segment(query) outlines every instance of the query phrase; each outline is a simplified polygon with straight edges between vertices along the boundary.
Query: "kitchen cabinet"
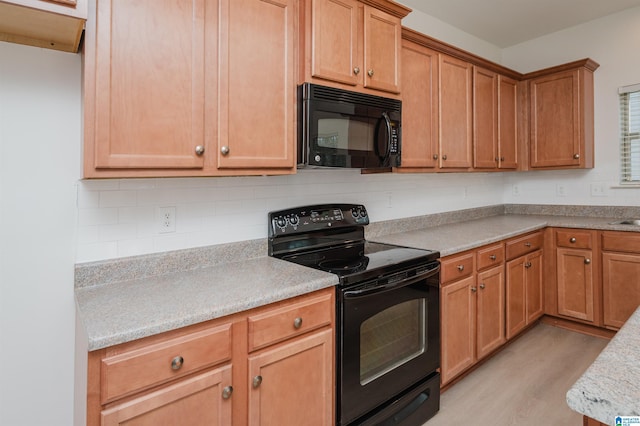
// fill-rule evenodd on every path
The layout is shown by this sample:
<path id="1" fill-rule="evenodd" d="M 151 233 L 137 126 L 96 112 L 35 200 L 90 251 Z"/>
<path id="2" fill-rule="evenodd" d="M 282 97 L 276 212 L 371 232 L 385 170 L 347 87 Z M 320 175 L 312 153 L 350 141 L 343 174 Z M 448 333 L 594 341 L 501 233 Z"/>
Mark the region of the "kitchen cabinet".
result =
<path id="1" fill-rule="evenodd" d="M 473 126 L 472 86 L 473 68 L 471 64 L 448 55 L 442 54 L 440 58 L 439 81 L 439 169 L 459 171 L 470 169 L 473 164 L 472 160 Z"/>
<path id="2" fill-rule="evenodd" d="M 529 166 L 534 169 L 579 168 L 594 168 L 594 102 L 593 73 L 599 64 L 587 59 L 525 75 L 529 81 L 530 115 L 530 153 Z"/>
<path id="3" fill-rule="evenodd" d="M 330 288 L 267 306 L 88 353 L 87 425 L 152 424 L 162 423 L 198 425 L 259 424 L 295 425 L 312 421 L 319 425 L 331 424 L 333 419 L 334 379 L 333 341 L 334 291 Z"/>
<path id="4" fill-rule="evenodd" d="M 519 110 L 518 106 L 519 98 L 519 86 L 518 81 L 502 75 L 498 75 L 498 151 L 496 157 L 498 160 L 498 169 L 517 169 L 519 165 L 518 157 L 519 153 Z"/>
<path id="5" fill-rule="evenodd" d="M 506 338 L 511 339 L 530 324 L 534 322 L 544 314 L 543 282 L 543 232 L 535 232 L 506 241 Z"/>
<path id="6" fill-rule="evenodd" d="M 256 0 L 194 0 L 185 3 L 168 0 L 133 2 L 118 0 L 100 0 L 91 4 L 85 39 L 85 177 L 196 176 L 293 173 L 295 169 L 295 69 L 294 58 L 295 2 L 291 0 L 264 2 Z M 248 118 L 252 126 L 245 125 Z"/>
<path id="7" fill-rule="evenodd" d="M 54 0 L 50 1 L 38 0 L 0 0 L 0 41 L 4 41 L 69 52 L 77 52 L 79 47 L 87 14 L 88 0 Z"/>
<path id="8" fill-rule="evenodd" d="M 397 3 L 384 0 L 378 0 L 362 2 L 354 0 L 306 0 L 302 6 L 301 15 L 302 29 L 300 46 L 303 50 L 299 82 L 308 81 L 318 84 L 375 94 L 379 91 L 394 95 L 400 94 L 401 42 L 401 19 L 409 13 L 409 9 Z"/>
<path id="9" fill-rule="evenodd" d="M 434 169 L 438 164 L 438 104 L 438 83 L 439 53 L 407 39 L 403 39 L 402 46 L 402 80 L 403 84 L 402 103 L 402 151 L 400 171 L 414 171 L 421 168 Z"/>
<path id="10" fill-rule="evenodd" d="M 627 320 L 640 304 L 640 234 L 627 232 L 602 231 L 602 271 L 603 323 L 606 328 L 619 329 Z"/>
<path id="11" fill-rule="evenodd" d="M 557 293 L 557 303 L 558 315 L 567 317 L 596 325 L 600 325 L 599 317 L 598 274 L 597 256 L 594 252 L 596 236 L 595 231 L 566 229 L 555 229 Z"/>
<path id="12" fill-rule="evenodd" d="M 502 345 L 505 341 L 504 328 L 505 285 L 504 272 L 504 246 L 500 243 L 457 256 L 446 257 L 442 260 L 441 291 L 441 380 L 444 385 L 451 380 Z"/>

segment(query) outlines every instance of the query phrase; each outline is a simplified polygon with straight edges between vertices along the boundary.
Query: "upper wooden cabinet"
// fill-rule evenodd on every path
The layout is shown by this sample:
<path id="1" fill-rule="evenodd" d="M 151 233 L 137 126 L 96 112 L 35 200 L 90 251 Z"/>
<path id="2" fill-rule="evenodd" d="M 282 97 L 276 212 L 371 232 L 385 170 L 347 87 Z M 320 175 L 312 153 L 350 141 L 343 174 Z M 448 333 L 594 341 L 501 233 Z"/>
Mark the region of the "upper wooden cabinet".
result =
<path id="1" fill-rule="evenodd" d="M 494 169 L 498 167 L 499 160 L 498 151 L 498 74 L 494 72 L 473 66 L 473 138 L 474 158 L 473 167 L 480 168 Z"/>
<path id="2" fill-rule="evenodd" d="M 99 0 L 91 5 L 87 26 L 85 48 L 85 177 L 195 176 L 293 173 L 295 169 L 295 83 L 294 75 L 295 2 L 291 0 L 265 2 L 260 0 L 193 0 L 185 3 L 174 0 L 150 1 Z"/>
<path id="3" fill-rule="evenodd" d="M 499 169 L 517 169 L 519 166 L 519 145 L 520 143 L 518 130 L 520 125 L 519 120 L 520 111 L 518 107 L 519 97 L 519 86 L 518 81 L 502 75 L 498 75 L 498 147 L 497 156 Z"/>
<path id="4" fill-rule="evenodd" d="M 410 9 L 392 1 L 382 0 L 304 0 L 301 10 L 301 21 L 302 25 L 300 43 L 302 49 L 299 82 L 307 81 L 352 90 L 374 93 L 381 91 L 397 95 L 400 91 L 401 19 L 409 13 Z"/>
<path id="5" fill-rule="evenodd" d="M 54 0 L 50 1 L 38 0 L 0 0 L 0 41 L 4 41 L 69 52 L 77 52 L 78 50 L 87 14 L 87 0 Z"/>
<path id="6" fill-rule="evenodd" d="M 548 169 L 565 168 L 594 168 L 594 103 L 593 72 L 600 66 L 593 61 L 587 59 L 525 75 L 529 81 L 530 111 L 530 155 L 529 164 L 531 168 L 544 168 Z"/>

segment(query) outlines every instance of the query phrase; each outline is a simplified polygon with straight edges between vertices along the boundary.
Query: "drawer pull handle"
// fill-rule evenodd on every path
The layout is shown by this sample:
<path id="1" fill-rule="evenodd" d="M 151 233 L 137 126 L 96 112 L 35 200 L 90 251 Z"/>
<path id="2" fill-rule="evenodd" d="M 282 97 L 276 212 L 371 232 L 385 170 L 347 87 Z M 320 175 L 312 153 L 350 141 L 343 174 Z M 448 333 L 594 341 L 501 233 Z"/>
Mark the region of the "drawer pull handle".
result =
<path id="1" fill-rule="evenodd" d="M 171 364 L 171 368 L 174 370 L 179 370 L 182 366 L 184 362 L 184 360 L 182 356 L 177 356 L 172 360 Z"/>
<path id="2" fill-rule="evenodd" d="M 457 269 L 462 272 L 464 269 L 464 265 L 459 265 L 458 264 Z"/>
<path id="3" fill-rule="evenodd" d="M 570 243 L 574 243 L 576 242 L 576 238 L 575 237 L 571 237 L 569 241 Z"/>
<path id="4" fill-rule="evenodd" d="M 530 246 L 531 248 L 531 243 L 529 242 L 524 243 L 525 246 L 529 248 Z"/>
<path id="5" fill-rule="evenodd" d="M 584 263 L 588 265 L 589 263 L 590 265 L 591 261 L 589 258 L 585 258 Z"/>
<path id="6" fill-rule="evenodd" d="M 480 289 L 485 289 L 485 287 L 486 287 L 484 283 L 481 283 L 480 285 Z"/>
<path id="7" fill-rule="evenodd" d="M 489 256 L 490 260 L 495 261 L 497 258 L 497 256 L 495 255 L 491 255 Z"/>
<path id="8" fill-rule="evenodd" d="M 303 320 L 302 319 L 301 317 L 297 317 L 296 319 L 295 317 L 293 324 L 295 329 L 299 329 L 302 325 Z"/>
<path id="9" fill-rule="evenodd" d="M 227 386 L 223 389 L 222 394 L 222 398 L 225 399 L 225 400 L 230 398 L 233 392 L 233 387 L 231 386 Z"/>
<path id="10" fill-rule="evenodd" d="M 260 375 L 258 375 L 254 377 L 252 383 L 253 388 L 257 388 L 261 385 L 262 381 L 262 376 Z"/>

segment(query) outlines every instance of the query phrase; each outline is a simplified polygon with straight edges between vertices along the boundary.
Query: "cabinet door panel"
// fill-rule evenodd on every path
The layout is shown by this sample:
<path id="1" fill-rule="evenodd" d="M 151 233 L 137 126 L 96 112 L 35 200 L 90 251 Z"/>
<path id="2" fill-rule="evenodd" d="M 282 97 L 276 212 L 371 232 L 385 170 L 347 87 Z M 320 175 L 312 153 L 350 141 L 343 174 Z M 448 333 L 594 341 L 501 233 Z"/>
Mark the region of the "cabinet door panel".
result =
<path id="1" fill-rule="evenodd" d="M 473 364 L 475 360 L 475 354 L 476 296 L 472 290 L 475 280 L 475 275 L 442 287 L 441 292 L 441 338 L 442 344 L 441 365 L 442 383 L 446 383 L 458 374 Z"/>
<path id="2" fill-rule="evenodd" d="M 477 358 L 480 359 L 503 344 L 505 340 L 505 277 L 503 265 L 478 274 L 477 307 Z"/>
<path id="3" fill-rule="evenodd" d="M 219 109 L 218 168 L 294 168 L 295 89 L 294 72 L 295 9 L 294 0 L 271 1 L 253 0 L 220 0 L 220 82 Z"/>
<path id="4" fill-rule="evenodd" d="M 473 134 L 474 142 L 474 168 L 495 169 L 498 165 L 498 100 L 497 96 L 498 86 L 497 87 L 498 77 L 496 73 L 476 67 L 474 67 L 473 92 L 473 114 L 474 130 Z"/>
<path id="5" fill-rule="evenodd" d="M 557 276 L 558 298 L 558 314 L 567 316 L 586 321 L 594 321 L 593 277 L 591 260 L 592 254 L 590 250 L 577 250 L 571 249 L 557 248 Z"/>
<path id="6" fill-rule="evenodd" d="M 543 282 L 543 257 L 542 250 L 527 256 L 527 264 L 525 265 L 526 273 L 526 304 L 527 324 L 529 324 L 544 314 Z"/>
<path id="7" fill-rule="evenodd" d="M 102 412 L 102 426 L 109 426 L 125 425 L 130 426 L 161 425 L 186 425 L 203 426 L 218 425 L 222 426 L 231 424 L 231 399 L 222 399 L 223 387 L 231 385 L 231 366 L 226 366 L 216 370 L 183 380 L 154 392 L 115 406 Z"/>
<path id="8" fill-rule="evenodd" d="M 440 135 L 440 168 L 470 168 L 472 164 L 472 67 L 469 63 L 444 55 L 440 55 L 440 72 L 439 115 L 440 121 L 439 125 Z"/>
<path id="9" fill-rule="evenodd" d="M 498 97 L 499 101 L 498 126 L 498 147 L 499 169 L 516 169 L 518 165 L 518 131 L 518 118 L 517 81 L 511 79 L 503 76 L 499 76 Z"/>
<path id="10" fill-rule="evenodd" d="M 331 330 L 324 330 L 278 345 L 249 357 L 249 425 L 280 425 L 285 426 L 312 425 L 323 426 L 333 423 L 333 334 Z"/>
<path id="11" fill-rule="evenodd" d="M 527 321 L 526 310 L 526 272 L 525 265 L 526 261 L 525 256 L 523 256 L 507 262 L 506 273 L 506 338 L 510 339 L 526 326 Z"/>
<path id="12" fill-rule="evenodd" d="M 356 63 L 357 47 L 358 40 L 357 35 L 358 3 L 354 0 L 312 0 L 311 22 L 312 64 L 312 77 L 326 79 L 355 86 L 362 77 L 354 72 L 354 68 L 362 66 Z"/>
<path id="13" fill-rule="evenodd" d="M 387 91 L 393 93 L 400 93 L 400 76 L 401 26 L 400 19 L 390 15 L 378 9 L 365 5 L 364 10 L 364 71 L 364 86 L 368 88 Z"/>
<path id="14" fill-rule="evenodd" d="M 205 0 L 180 1 L 172 0 L 145 0 L 133 2 L 122 0 L 100 0 L 97 5 L 98 23 L 95 50 L 95 122 L 94 135 L 96 148 L 93 168 L 203 168 L 203 157 L 196 155 L 196 145 L 204 146 L 205 38 Z"/>
<path id="15" fill-rule="evenodd" d="M 437 166 L 438 150 L 438 69 L 439 53 L 403 39 L 402 58 L 403 91 L 402 98 L 402 167 L 424 167 L 433 168 Z"/>
<path id="16" fill-rule="evenodd" d="M 611 327 L 620 328 L 640 304 L 640 255 L 623 254 L 613 253 L 603 253 L 603 295 L 604 325 Z"/>

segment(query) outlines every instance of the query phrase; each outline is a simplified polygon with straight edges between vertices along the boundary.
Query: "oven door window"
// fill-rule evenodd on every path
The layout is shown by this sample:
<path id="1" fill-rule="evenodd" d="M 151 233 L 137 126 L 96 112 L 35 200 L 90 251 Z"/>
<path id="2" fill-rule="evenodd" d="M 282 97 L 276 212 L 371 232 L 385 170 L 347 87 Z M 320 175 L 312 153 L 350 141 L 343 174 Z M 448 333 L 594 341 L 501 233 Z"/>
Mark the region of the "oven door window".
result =
<path id="1" fill-rule="evenodd" d="M 360 328 L 360 384 L 365 385 L 426 352 L 427 343 L 425 326 L 426 307 L 425 298 L 406 301 L 388 308 L 363 322 Z"/>

